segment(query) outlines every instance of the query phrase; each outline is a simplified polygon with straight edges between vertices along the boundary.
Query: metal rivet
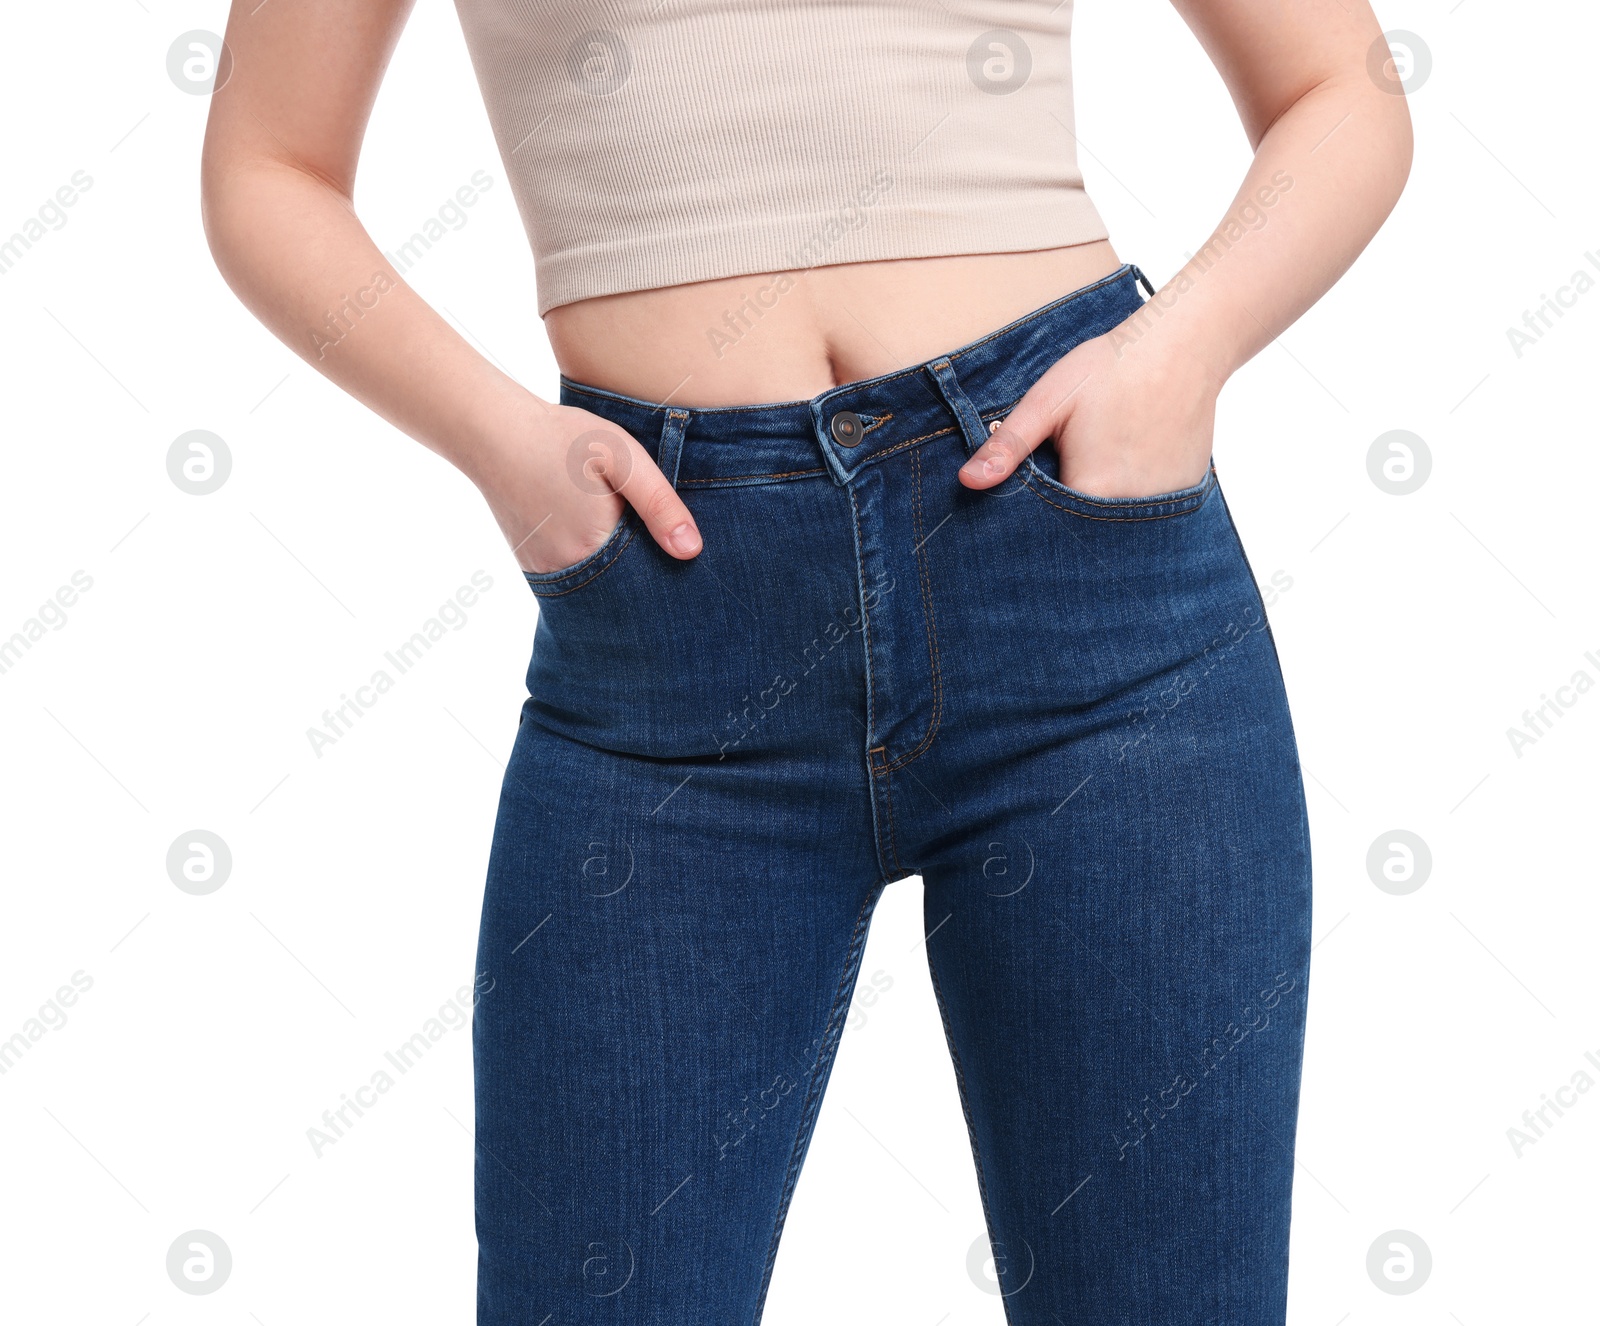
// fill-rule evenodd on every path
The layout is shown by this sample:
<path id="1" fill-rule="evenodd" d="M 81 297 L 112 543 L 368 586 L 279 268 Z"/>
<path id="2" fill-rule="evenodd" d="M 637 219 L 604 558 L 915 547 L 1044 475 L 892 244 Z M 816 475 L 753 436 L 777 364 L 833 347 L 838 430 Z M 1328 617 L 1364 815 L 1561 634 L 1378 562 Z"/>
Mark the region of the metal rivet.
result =
<path id="1" fill-rule="evenodd" d="M 833 416 L 830 422 L 830 430 L 834 439 L 840 446 L 852 448 L 860 443 L 865 431 L 859 416 L 851 412 L 841 411 Z"/>

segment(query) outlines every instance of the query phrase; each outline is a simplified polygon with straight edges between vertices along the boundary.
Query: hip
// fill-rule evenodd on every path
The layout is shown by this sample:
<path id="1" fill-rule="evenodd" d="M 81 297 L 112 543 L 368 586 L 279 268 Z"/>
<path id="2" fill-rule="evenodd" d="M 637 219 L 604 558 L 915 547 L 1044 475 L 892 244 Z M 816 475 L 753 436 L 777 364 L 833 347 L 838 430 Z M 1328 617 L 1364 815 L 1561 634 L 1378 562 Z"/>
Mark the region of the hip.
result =
<path id="1" fill-rule="evenodd" d="M 680 563 L 657 548 L 630 509 L 598 550 L 570 568 L 526 577 L 541 606 L 529 681 L 529 714 L 567 738 L 654 758 L 724 761 L 764 753 L 800 757 L 836 745 L 884 771 L 919 760 L 939 742 L 958 751 L 1089 737 L 1108 760 L 1144 759 L 1196 721 L 1218 736 L 1288 720 L 1265 610 L 1213 469 L 1189 489 L 1110 500 L 1067 487 L 1047 446 L 1001 487 L 979 492 L 960 485 L 956 470 L 1045 369 L 1080 341 L 1108 332 L 1140 307 L 1137 270 L 1128 266 L 969 344 L 911 367 L 828 390 L 801 402 L 718 408 L 660 406 L 566 379 L 561 400 L 605 416 L 638 438 L 689 506 L 705 542 L 699 557 Z"/>

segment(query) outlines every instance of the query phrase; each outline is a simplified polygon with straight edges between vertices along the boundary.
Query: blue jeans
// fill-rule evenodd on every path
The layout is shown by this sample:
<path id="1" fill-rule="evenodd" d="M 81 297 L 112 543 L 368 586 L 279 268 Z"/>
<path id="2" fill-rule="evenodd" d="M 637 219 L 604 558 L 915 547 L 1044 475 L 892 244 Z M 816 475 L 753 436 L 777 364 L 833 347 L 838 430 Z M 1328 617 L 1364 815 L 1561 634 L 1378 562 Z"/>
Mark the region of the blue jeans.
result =
<path id="1" fill-rule="evenodd" d="M 709 409 L 662 407 L 564 381 L 561 399 L 615 421 L 648 449 L 694 513 L 705 551 L 687 563 L 663 554 L 630 511 L 599 550 L 571 568 L 526 577 L 540 604 L 526 699 L 499 806 L 482 917 L 475 1020 L 479 1322 L 493 1326 L 748 1326 L 759 1321 L 782 1229 L 848 1009 L 873 908 L 886 885 L 914 874 L 924 879 L 926 950 L 970 1136 L 999 1282 L 1011 1326 L 1260 1326 L 1284 1322 L 1291 1185 L 1309 957 L 1310 859 L 1301 775 L 1273 639 L 1214 470 L 1192 488 L 1142 499 L 1101 499 L 1062 485 L 1051 445 L 996 491 L 965 490 L 955 472 L 1035 380 L 1075 344 L 1113 329 L 1141 305 L 1136 269 L 1127 267 L 972 344 L 916 367 L 785 404 Z"/>

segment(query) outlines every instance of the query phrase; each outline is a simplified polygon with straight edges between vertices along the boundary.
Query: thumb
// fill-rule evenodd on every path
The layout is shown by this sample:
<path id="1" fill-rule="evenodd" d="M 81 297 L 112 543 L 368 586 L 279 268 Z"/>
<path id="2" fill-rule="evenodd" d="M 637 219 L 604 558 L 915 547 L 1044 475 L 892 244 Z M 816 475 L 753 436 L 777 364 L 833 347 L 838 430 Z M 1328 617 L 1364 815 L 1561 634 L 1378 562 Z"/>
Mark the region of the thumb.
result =
<path id="1" fill-rule="evenodd" d="M 1087 380 L 1086 376 L 1064 384 L 1060 376 L 1053 370 L 1037 380 L 988 438 L 961 467 L 957 477 L 963 485 L 975 489 L 989 489 L 1007 479 L 1044 440 L 1057 434 L 1069 416 L 1078 390 Z"/>
<path id="2" fill-rule="evenodd" d="M 631 463 L 615 488 L 636 511 L 657 543 L 672 556 L 682 560 L 690 560 L 701 551 L 702 541 L 696 524 L 686 505 L 654 461 L 637 441 L 628 435 L 626 442 Z"/>

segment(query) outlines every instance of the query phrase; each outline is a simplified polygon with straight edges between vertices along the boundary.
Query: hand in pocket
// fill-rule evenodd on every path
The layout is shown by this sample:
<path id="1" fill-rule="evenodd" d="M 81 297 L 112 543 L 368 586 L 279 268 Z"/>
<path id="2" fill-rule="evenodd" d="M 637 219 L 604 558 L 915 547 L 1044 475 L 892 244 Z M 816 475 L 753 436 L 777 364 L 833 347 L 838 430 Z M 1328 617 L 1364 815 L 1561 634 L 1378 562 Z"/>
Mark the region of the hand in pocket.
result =
<path id="1" fill-rule="evenodd" d="M 1205 478 L 1211 458 L 1217 385 L 1197 361 L 1158 362 L 1158 350 L 1138 345 L 1118 345 L 1112 332 L 1077 345 L 1035 382 L 989 439 L 963 464 L 958 477 L 967 488 L 988 489 L 1008 478 L 1047 438 L 1057 447 L 1061 484 L 1090 496 L 1117 499 L 1162 495 L 1190 488 Z"/>
<path id="2" fill-rule="evenodd" d="M 503 447 L 474 477 L 523 570 L 543 574 L 578 563 L 601 546 L 616 527 L 626 507 L 631 505 L 658 544 L 673 557 L 688 559 L 698 554 L 702 545 L 693 517 L 651 457 L 631 435 L 611 422 L 577 407 L 553 406 L 534 429 Z"/>

